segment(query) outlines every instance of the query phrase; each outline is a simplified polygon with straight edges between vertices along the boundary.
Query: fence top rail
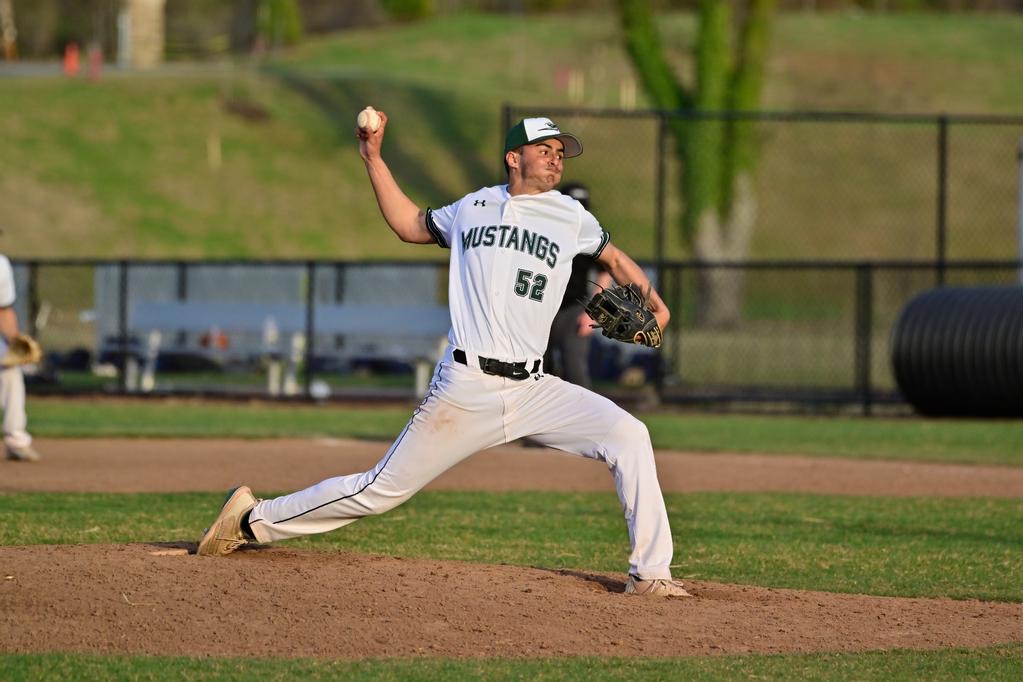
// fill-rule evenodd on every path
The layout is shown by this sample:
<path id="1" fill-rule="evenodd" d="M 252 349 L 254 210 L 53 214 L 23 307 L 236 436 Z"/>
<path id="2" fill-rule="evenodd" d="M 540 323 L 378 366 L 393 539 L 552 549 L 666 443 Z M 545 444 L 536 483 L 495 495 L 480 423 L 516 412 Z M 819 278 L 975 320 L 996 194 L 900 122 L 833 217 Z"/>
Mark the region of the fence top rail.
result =
<path id="1" fill-rule="evenodd" d="M 931 260 L 886 259 L 864 260 L 770 260 L 719 261 L 687 259 L 657 262 L 656 265 L 672 268 L 695 269 L 718 268 L 747 269 L 859 269 L 863 268 L 917 270 L 932 270 L 936 269 L 955 270 L 1000 269 L 1023 269 L 1023 260 L 951 260 L 947 261 Z"/>
<path id="2" fill-rule="evenodd" d="M 894 113 L 859 111 L 825 111 L 813 110 L 791 111 L 769 110 L 717 110 L 709 111 L 653 109 L 639 110 L 615 108 L 537 107 L 532 106 L 506 105 L 509 111 L 516 112 L 541 111 L 550 116 L 571 116 L 582 115 L 599 118 L 678 118 L 685 119 L 811 122 L 842 122 L 918 124 L 922 123 L 958 125 L 962 124 L 985 125 L 1023 125 L 1023 115 L 952 113 Z"/>
<path id="3" fill-rule="evenodd" d="M 649 267 L 688 268 L 785 269 L 847 269 L 864 268 L 925 270 L 939 268 L 950 270 L 989 269 L 1023 269 L 1023 260 L 961 259 L 940 261 L 932 259 L 858 259 L 852 260 L 830 259 L 794 259 L 706 260 L 688 259 L 660 260 L 652 259 L 636 259 L 639 264 Z M 24 259 L 10 258 L 11 263 L 20 266 L 98 267 L 123 266 L 135 267 L 160 266 L 211 267 L 241 266 L 246 267 L 275 267 L 282 266 L 305 267 L 448 267 L 448 260 L 371 260 L 247 259 L 114 259 L 64 258 Z"/>
<path id="4" fill-rule="evenodd" d="M 334 259 L 242 258 L 150 258 L 146 257 L 117 259 L 80 257 L 58 258 L 21 258 L 11 257 L 10 262 L 15 265 L 40 266 L 97 266 L 152 266 L 219 267 L 230 266 L 263 267 L 292 266 L 290 267 L 325 266 L 339 267 L 354 266 L 447 266 L 448 260 L 401 260 L 397 259 L 383 260 L 338 260 Z"/>

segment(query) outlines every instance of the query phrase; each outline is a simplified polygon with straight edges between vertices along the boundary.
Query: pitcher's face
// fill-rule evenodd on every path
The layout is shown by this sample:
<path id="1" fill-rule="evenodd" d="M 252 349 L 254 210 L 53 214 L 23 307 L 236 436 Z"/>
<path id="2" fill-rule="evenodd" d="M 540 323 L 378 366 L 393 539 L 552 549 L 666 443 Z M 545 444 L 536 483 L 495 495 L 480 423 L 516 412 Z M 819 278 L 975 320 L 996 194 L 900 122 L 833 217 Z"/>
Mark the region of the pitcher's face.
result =
<path id="1" fill-rule="evenodd" d="M 560 140 L 552 138 L 536 144 L 532 144 L 523 146 L 519 155 L 520 175 L 526 185 L 537 192 L 545 192 L 555 188 L 560 183 L 563 170 L 564 146 Z"/>

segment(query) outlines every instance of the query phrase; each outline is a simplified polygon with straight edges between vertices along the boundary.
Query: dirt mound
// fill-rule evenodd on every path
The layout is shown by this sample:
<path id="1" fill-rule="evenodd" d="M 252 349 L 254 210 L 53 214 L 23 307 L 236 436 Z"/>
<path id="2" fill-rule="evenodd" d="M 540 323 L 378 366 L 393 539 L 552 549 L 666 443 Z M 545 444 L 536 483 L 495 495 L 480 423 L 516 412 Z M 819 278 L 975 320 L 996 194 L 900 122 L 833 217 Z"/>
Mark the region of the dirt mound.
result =
<path id="1" fill-rule="evenodd" d="M 853 651 L 870 649 L 968 647 L 1023 640 L 1023 605 L 937 599 L 901 599 L 689 582 L 695 598 L 654 600 L 624 595 L 622 576 L 546 569 L 268 548 L 253 548 L 222 559 L 194 556 L 194 545 L 109 545 L 0 547 L 0 649 L 13 652 L 64 651 L 158 655 L 353 658 L 395 656 L 496 657 L 601 656 L 667 656 L 753 652 Z"/>

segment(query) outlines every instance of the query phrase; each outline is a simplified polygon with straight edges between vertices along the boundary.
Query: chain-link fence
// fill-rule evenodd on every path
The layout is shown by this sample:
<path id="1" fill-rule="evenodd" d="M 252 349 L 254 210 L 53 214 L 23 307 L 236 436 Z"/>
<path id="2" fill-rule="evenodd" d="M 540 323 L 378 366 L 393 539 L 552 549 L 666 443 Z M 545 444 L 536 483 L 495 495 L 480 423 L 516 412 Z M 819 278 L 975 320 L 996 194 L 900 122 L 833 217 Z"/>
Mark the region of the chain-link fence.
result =
<path id="1" fill-rule="evenodd" d="M 840 406 L 868 414 L 878 409 L 906 407 L 895 380 L 891 362 L 890 336 L 901 312 L 914 297 L 937 286 L 942 279 L 947 286 L 1014 285 L 1021 281 L 1022 261 L 979 261 L 954 263 L 877 261 L 853 262 L 782 262 L 738 264 L 670 263 L 662 265 L 661 292 L 675 316 L 666 339 L 661 396 L 664 400 L 680 402 L 775 405 Z M 729 275 L 716 281 L 743 290 L 741 316 L 728 325 L 703 325 L 699 319 L 702 279 L 709 273 Z"/>
<path id="2" fill-rule="evenodd" d="M 667 123 L 680 113 L 531 109 L 505 107 L 505 123 L 536 113 L 548 114 L 585 141 L 586 154 L 571 161 L 565 180 L 585 182 L 591 190 L 591 206 L 618 246 L 643 263 L 674 313 L 660 353 L 597 338 L 588 357 L 597 390 L 607 393 L 649 386 L 665 401 L 773 405 L 843 405 L 868 413 L 884 405 L 902 405 L 889 362 L 888 337 L 900 311 L 914 295 L 934 286 L 961 284 L 993 285 L 1020 282 L 1020 232 L 1023 228 L 1023 177 L 1019 171 L 1023 118 L 841 114 L 685 114 L 690 120 L 739 118 L 754 127 L 758 147 L 751 251 L 759 260 L 697 261 L 681 234 L 683 170 Z M 190 393 L 311 397 L 412 398 L 422 393 L 448 327 L 446 263 L 79 261 L 15 262 L 18 315 L 49 352 L 47 362 L 31 380 L 33 392 Z M 729 316 L 710 316 L 723 302 L 734 308 Z"/>
<path id="3" fill-rule="evenodd" d="M 446 263 L 240 262 L 16 261 L 17 311 L 24 327 L 37 335 L 47 352 L 47 361 L 29 381 L 32 392 L 238 395 L 307 398 L 413 399 L 422 394 L 448 330 Z M 1023 263 L 1011 261 L 937 263 L 922 261 L 710 263 L 674 261 L 643 263 L 674 314 L 661 352 L 613 342 L 596 335 L 588 358 L 597 391 L 626 398 L 639 387 L 666 402 L 780 408 L 836 408 L 866 413 L 906 409 L 894 380 L 888 339 L 900 312 L 912 298 L 940 282 L 960 286 L 1019 283 Z M 742 313 L 728 324 L 705 324 L 699 314 L 704 284 L 712 273 L 717 285 L 741 288 Z"/>
<path id="4" fill-rule="evenodd" d="M 1018 226 L 1021 220 L 1023 117 L 870 114 L 866 113 L 676 112 L 504 107 L 504 129 L 523 116 L 545 115 L 583 139 L 585 154 L 566 163 L 565 180 L 582 182 L 590 187 L 592 209 L 619 245 L 636 258 L 669 260 L 700 257 L 681 236 L 684 173 L 667 123 L 681 119 L 687 126 L 736 120 L 751 126 L 756 143 L 753 231 L 750 252 L 760 259 L 922 259 L 944 261 L 968 259 L 1014 259 L 1020 256 Z"/>
<path id="5" fill-rule="evenodd" d="M 446 305 L 446 268 L 434 263 L 371 264 L 328 262 L 133 262 L 35 261 L 15 264 L 19 316 L 49 352 L 49 364 L 34 382 L 35 390 L 167 393 L 252 394 L 295 396 L 366 395 L 405 398 L 413 395 L 449 326 Z"/>

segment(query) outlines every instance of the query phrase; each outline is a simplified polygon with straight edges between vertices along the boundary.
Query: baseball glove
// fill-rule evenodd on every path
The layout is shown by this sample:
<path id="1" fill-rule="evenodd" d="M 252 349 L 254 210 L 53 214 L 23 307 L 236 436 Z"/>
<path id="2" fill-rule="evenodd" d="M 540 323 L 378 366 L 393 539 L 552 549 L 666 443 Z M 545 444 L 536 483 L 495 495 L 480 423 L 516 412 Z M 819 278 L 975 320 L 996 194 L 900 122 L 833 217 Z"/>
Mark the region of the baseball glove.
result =
<path id="1" fill-rule="evenodd" d="M 586 306 L 586 312 L 602 330 L 604 337 L 628 343 L 635 343 L 656 348 L 661 345 L 662 334 L 658 323 L 650 307 L 648 296 L 643 293 L 638 284 L 632 283 L 624 286 L 617 286 L 605 289 L 595 294 Z"/>
<path id="2" fill-rule="evenodd" d="M 23 365 L 38 363 L 42 357 L 42 349 L 36 340 L 26 334 L 20 333 L 9 339 L 7 351 L 0 360 L 0 366 L 7 368 Z"/>

